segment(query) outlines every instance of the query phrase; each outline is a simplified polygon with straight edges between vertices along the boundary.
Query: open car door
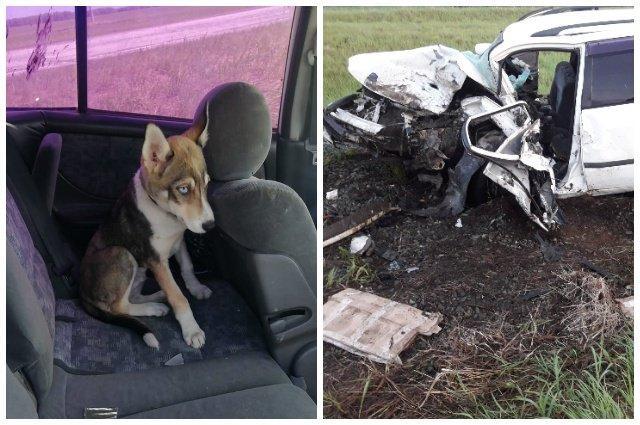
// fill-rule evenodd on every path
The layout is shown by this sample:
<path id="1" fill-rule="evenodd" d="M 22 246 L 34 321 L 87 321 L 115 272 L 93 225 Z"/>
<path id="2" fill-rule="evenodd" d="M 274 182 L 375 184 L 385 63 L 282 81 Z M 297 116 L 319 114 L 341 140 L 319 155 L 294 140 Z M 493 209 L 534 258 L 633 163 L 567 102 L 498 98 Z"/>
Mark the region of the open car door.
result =
<path id="1" fill-rule="evenodd" d="M 463 127 L 462 138 L 465 149 L 472 155 L 486 159 L 488 163 L 483 174 L 513 195 L 520 206 L 529 218 L 545 230 L 549 229 L 564 222 L 561 212 L 555 200 L 555 177 L 553 168 L 554 160 L 544 156 L 539 140 L 540 130 L 540 120 L 531 121 L 526 102 L 520 101 L 502 107 L 488 97 L 470 97 L 462 101 L 462 108 L 468 117 Z M 506 137 L 500 146 L 494 151 L 481 148 L 471 142 L 470 129 L 487 120 L 492 120 L 502 131 Z"/>

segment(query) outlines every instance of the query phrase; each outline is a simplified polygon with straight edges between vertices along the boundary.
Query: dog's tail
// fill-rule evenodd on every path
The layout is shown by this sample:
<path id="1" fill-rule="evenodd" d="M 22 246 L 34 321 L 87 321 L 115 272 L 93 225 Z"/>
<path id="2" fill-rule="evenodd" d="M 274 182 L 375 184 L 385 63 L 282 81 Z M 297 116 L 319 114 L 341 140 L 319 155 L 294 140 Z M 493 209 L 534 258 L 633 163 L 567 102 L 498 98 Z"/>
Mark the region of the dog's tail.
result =
<path id="1" fill-rule="evenodd" d="M 159 343 L 152 331 L 147 325 L 140 320 L 132 316 L 123 314 L 116 314 L 104 311 L 81 298 L 81 302 L 87 313 L 96 318 L 105 322 L 132 329 L 141 336 L 145 343 L 150 347 L 157 349 L 159 348 Z"/>

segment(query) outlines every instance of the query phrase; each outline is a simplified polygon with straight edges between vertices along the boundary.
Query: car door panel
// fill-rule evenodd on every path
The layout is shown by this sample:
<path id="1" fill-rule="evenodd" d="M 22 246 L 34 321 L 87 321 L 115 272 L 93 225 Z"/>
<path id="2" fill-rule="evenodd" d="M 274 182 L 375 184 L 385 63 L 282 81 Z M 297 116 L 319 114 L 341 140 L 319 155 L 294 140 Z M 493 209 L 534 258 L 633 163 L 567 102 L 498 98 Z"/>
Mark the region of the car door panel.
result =
<path id="1" fill-rule="evenodd" d="M 586 109 L 582 111 L 580 127 L 582 146 L 582 157 L 585 176 L 589 193 L 595 195 L 619 193 L 633 191 L 633 166 L 634 160 L 633 137 L 634 133 L 633 104 L 625 104 L 598 108 Z"/>

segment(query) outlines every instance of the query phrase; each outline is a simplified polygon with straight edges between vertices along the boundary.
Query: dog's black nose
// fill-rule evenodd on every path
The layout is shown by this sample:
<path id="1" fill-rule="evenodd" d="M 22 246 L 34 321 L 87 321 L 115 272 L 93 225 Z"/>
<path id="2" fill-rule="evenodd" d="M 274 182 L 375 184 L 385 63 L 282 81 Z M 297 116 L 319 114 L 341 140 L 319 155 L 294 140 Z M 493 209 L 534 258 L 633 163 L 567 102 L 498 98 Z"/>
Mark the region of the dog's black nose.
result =
<path id="1" fill-rule="evenodd" d="M 214 228 L 215 226 L 215 221 L 213 220 L 211 220 L 206 222 L 202 224 L 203 229 L 205 232 L 210 230 Z"/>

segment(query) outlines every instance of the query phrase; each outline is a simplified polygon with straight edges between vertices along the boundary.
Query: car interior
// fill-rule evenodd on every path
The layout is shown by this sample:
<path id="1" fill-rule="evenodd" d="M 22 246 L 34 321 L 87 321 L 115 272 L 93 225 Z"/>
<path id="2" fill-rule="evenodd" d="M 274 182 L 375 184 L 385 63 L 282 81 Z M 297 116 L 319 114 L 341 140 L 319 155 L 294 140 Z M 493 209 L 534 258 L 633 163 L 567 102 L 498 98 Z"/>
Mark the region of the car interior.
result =
<path id="1" fill-rule="evenodd" d="M 552 157 L 556 160 L 555 171 L 557 178 L 562 178 L 566 173 L 571 150 L 574 118 L 575 113 L 576 81 L 579 62 L 579 50 L 568 52 L 535 51 L 519 53 L 509 58 L 505 63 L 505 70 L 510 76 L 519 74 L 517 66 L 511 65 L 514 58 L 518 58 L 529 65 L 533 71 L 530 77 L 518 91 L 519 98 L 526 101 L 537 109 L 533 111 L 541 121 L 541 136 L 542 144 L 545 149 L 545 154 Z M 548 93 L 541 93 L 539 89 L 538 69 L 539 57 L 541 53 L 549 53 L 566 54 L 569 59 L 556 62 L 552 81 Z"/>
<path id="2" fill-rule="evenodd" d="M 159 350 L 148 347 L 135 332 L 90 317 L 79 304 L 76 272 L 88 242 L 138 168 L 146 124 L 154 121 L 167 136 L 184 132 L 192 123 L 184 120 L 91 110 L 80 99 L 76 110 L 26 109 L 7 110 L 7 417 L 45 418 L 316 418 L 316 148 L 315 131 L 316 67 L 315 61 L 316 11 L 311 7 L 295 8 L 279 121 L 274 131 L 263 95 L 250 84 L 240 82 L 218 85 L 203 97 L 194 117 L 206 114 L 208 143 L 203 151 L 211 180 L 207 193 L 217 221 L 214 229 L 206 234 L 184 233 L 198 279 L 214 292 L 208 300 L 197 300 L 187 292 L 173 263 L 174 274 L 207 338 L 201 350 L 187 347 L 173 313 L 163 317 L 140 317 L 161 341 Z M 76 7 L 76 34 L 86 34 L 86 8 Z M 78 54 L 78 81 L 86 81 L 86 55 Z M 143 294 L 157 291 L 157 284 L 148 276 Z"/>

